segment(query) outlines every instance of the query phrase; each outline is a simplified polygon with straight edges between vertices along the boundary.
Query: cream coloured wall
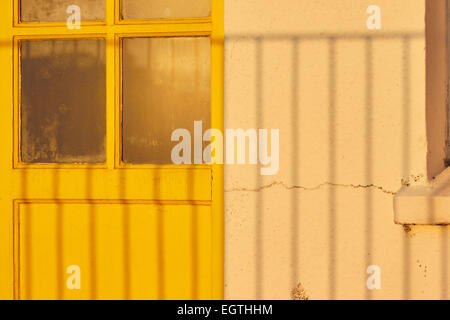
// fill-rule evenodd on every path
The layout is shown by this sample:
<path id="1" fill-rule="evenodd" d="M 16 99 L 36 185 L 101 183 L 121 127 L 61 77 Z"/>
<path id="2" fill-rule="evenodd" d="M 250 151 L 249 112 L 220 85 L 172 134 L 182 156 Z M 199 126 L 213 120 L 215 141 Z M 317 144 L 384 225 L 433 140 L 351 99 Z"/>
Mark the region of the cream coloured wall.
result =
<path id="1" fill-rule="evenodd" d="M 425 97 L 425 0 L 336 0 L 332 1 L 316 0 L 225 0 L 225 128 L 280 128 L 280 169 L 277 175 L 260 177 L 258 166 L 228 164 L 225 168 L 225 214 L 226 218 L 225 261 L 225 295 L 227 299 L 290 299 L 292 291 L 300 282 L 310 299 L 360 299 L 449 298 L 450 228 L 441 226 L 417 226 L 403 227 L 393 223 L 393 194 L 404 184 L 421 184 L 427 181 L 427 143 Z M 381 290 L 366 289 L 366 267 L 377 264 L 381 269 Z M 381 9 L 382 30 L 368 30 L 366 7 L 377 4 Z"/>

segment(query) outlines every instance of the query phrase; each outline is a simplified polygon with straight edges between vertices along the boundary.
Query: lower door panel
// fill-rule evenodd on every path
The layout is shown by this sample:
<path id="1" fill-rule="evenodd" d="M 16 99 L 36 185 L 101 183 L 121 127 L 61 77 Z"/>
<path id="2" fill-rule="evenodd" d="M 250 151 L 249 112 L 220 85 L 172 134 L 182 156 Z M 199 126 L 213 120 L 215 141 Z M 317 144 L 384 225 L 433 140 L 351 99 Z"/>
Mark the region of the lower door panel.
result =
<path id="1" fill-rule="evenodd" d="M 57 203 L 49 201 L 26 201 L 15 203 L 15 296 L 20 299 L 211 299 L 211 249 L 211 211 L 208 203 L 170 202 L 146 203 L 95 201 L 61 201 Z"/>

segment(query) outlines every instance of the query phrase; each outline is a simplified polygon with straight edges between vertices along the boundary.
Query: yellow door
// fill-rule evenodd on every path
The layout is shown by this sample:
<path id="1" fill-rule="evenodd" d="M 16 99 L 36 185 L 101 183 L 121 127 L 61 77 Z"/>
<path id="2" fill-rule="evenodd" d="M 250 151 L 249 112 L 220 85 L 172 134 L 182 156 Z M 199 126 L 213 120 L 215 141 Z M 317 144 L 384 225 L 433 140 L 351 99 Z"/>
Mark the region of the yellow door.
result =
<path id="1" fill-rule="evenodd" d="M 198 0 L 195 6 L 181 1 L 115 0 L 49 0 L 45 2 L 34 0 L 7 0 L 0 3 L 1 122 L 0 257 L 0 299 L 223 299 L 223 169 L 221 164 L 187 163 L 173 165 L 172 152 L 176 143 L 170 133 L 179 128 L 187 129 L 195 140 L 194 121 L 202 121 L 203 131 L 210 127 L 223 130 L 223 0 Z"/>

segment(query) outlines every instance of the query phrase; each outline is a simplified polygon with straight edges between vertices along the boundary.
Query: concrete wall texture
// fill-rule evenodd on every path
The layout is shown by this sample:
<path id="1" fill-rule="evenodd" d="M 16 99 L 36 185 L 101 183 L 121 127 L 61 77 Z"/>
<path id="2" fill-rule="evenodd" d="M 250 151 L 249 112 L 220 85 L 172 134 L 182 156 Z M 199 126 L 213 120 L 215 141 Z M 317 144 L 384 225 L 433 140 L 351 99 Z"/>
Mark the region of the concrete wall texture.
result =
<path id="1" fill-rule="evenodd" d="M 258 166 L 244 165 L 229 165 L 225 167 L 225 298 L 230 299 L 291 299 L 293 290 L 300 283 L 309 299 L 449 299 L 450 228 L 446 226 L 403 226 L 394 224 L 393 195 L 403 184 L 423 184 L 427 178 L 425 15 L 425 0 L 244 0 L 225 0 L 225 128 L 280 128 L 280 168 L 277 175 L 261 177 Z M 376 4 L 381 8 L 382 30 L 368 30 L 366 8 Z M 381 269 L 381 290 L 368 290 L 366 267 L 377 264 Z"/>

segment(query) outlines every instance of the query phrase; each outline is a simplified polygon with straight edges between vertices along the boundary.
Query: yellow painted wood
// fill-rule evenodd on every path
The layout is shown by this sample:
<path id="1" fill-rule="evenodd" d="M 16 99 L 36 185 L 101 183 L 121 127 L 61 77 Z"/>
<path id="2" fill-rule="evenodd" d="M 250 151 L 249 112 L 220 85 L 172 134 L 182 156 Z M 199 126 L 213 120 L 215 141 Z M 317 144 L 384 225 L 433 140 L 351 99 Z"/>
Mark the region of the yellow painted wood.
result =
<path id="1" fill-rule="evenodd" d="M 82 23 L 81 30 L 69 30 L 64 23 L 21 23 L 19 17 L 19 0 L 11 0 L 0 3 L 0 92 L 2 96 L 0 143 L 2 154 L 0 158 L 0 299 L 95 299 L 100 298 L 111 299 L 210 298 L 223 299 L 223 165 L 125 165 L 120 162 L 121 96 L 121 38 L 128 36 L 211 36 L 212 114 L 213 128 L 223 129 L 223 0 L 212 0 L 212 17 L 168 20 L 121 20 L 119 12 L 120 0 L 107 0 L 106 21 Z M 106 80 L 107 160 L 105 164 L 24 164 L 20 159 L 20 41 L 27 39 L 52 39 L 57 38 L 101 38 L 106 40 Z M 81 269 L 82 290 L 69 290 L 66 285 L 68 265 L 78 265 Z"/>
<path id="2" fill-rule="evenodd" d="M 1 152 L 0 161 L 0 204 L 1 208 L 0 213 L 0 299 L 12 299 L 14 290 L 14 267 L 13 244 L 13 201 L 11 194 L 14 187 L 12 179 L 13 169 L 13 109 L 12 105 L 13 99 L 13 46 L 12 37 L 13 33 L 12 26 L 12 14 L 13 12 L 12 1 L 2 1 L 0 13 L 0 68 L 1 72 L 0 83 L 1 104 L 0 111 L 0 117 L 1 121 L 0 130 L 0 148 Z"/>
<path id="3" fill-rule="evenodd" d="M 16 215 L 20 233 L 19 248 L 19 255 L 20 266 L 17 271 L 20 279 L 18 298 L 25 299 L 193 299 L 199 298 L 209 299 L 211 290 L 211 217 L 209 205 L 185 203 L 169 204 L 111 202 L 107 204 L 94 202 L 66 203 L 20 203 Z M 66 273 L 67 266 L 75 265 L 80 267 L 81 290 L 69 290 L 66 285 L 69 274 Z"/>

